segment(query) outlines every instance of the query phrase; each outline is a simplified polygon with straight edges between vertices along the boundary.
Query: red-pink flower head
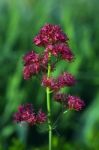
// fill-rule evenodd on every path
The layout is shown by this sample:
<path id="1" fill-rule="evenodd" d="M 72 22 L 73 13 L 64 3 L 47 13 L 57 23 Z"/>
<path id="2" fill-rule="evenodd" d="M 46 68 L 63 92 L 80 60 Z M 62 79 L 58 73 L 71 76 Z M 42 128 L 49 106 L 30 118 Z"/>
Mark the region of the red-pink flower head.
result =
<path id="1" fill-rule="evenodd" d="M 25 81 L 26 80 L 30 79 L 33 75 L 38 74 L 40 70 L 40 64 L 39 63 L 36 63 L 32 64 L 24 66 L 23 73 Z"/>
<path id="2" fill-rule="evenodd" d="M 33 75 L 37 74 L 40 70 L 40 66 L 39 59 L 40 59 L 38 54 L 37 54 L 33 51 L 32 51 L 28 53 L 23 57 L 24 64 L 24 68 L 23 71 L 24 79 L 28 80 L 26 79 L 28 79 Z"/>
<path id="3" fill-rule="evenodd" d="M 42 79 L 42 86 L 47 87 L 51 87 L 52 81 L 53 83 L 53 78 L 50 78 L 45 75 L 44 75 Z"/>
<path id="4" fill-rule="evenodd" d="M 60 87 L 69 86 L 73 86 L 76 82 L 75 77 L 69 73 L 65 72 L 57 78 L 58 83 Z"/>
<path id="5" fill-rule="evenodd" d="M 39 54 L 37 54 L 33 51 L 30 51 L 32 52 L 28 52 L 23 58 L 23 62 L 24 60 L 25 65 L 29 65 L 29 64 L 38 62 L 39 60 Z"/>
<path id="6" fill-rule="evenodd" d="M 37 123 L 41 124 L 42 123 L 46 122 L 47 118 L 46 114 L 43 112 L 42 111 L 41 109 L 40 109 L 36 117 L 37 117 Z"/>
<path id="7" fill-rule="evenodd" d="M 42 81 L 42 85 L 46 87 L 49 87 L 51 91 L 59 91 L 61 87 L 62 88 L 66 86 L 73 86 L 74 85 L 76 81 L 73 75 L 72 75 L 69 73 L 65 72 L 57 78 L 55 79 L 51 77 L 43 76 Z"/>
<path id="8" fill-rule="evenodd" d="M 23 105 L 19 106 L 18 111 L 14 116 L 14 120 L 18 123 L 25 122 L 29 123 L 31 125 L 40 124 L 45 122 L 47 118 L 46 114 L 40 110 L 38 110 L 40 111 L 36 114 L 33 109 L 32 104 L 25 104 L 27 105 Z"/>
<path id="9" fill-rule="evenodd" d="M 85 105 L 84 101 L 82 101 L 79 97 L 75 96 L 68 95 L 70 96 L 67 97 L 68 105 L 69 109 L 73 109 L 77 111 L 81 110 Z"/>
<path id="10" fill-rule="evenodd" d="M 59 42 L 65 42 L 69 39 L 68 38 L 62 30 L 58 25 L 46 24 L 46 25 L 42 27 L 39 33 L 34 39 L 34 43 L 38 46 L 44 46 L 44 47 L 50 44 L 52 44 L 52 45 Z"/>
<path id="11" fill-rule="evenodd" d="M 49 53 L 48 52 L 44 52 L 41 56 L 40 59 L 40 63 L 43 68 L 46 67 L 47 67 L 49 58 Z"/>
<path id="12" fill-rule="evenodd" d="M 36 124 L 36 117 L 31 104 L 25 104 L 27 105 L 23 105 L 19 106 L 18 111 L 14 116 L 14 120 L 18 123 L 22 122 L 26 122 L 32 125 L 35 124 Z"/>
<path id="13" fill-rule="evenodd" d="M 66 60 L 66 61 L 70 61 L 74 59 L 74 57 L 73 53 L 72 53 L 70 48 L 69 48 L 68 44 L 64 43 L 58 43 L 54 45 L 51 45 L 51 44 L 46 47 L 45 51 L 49 53 L 49 52 L 53 55 L 57 57 L 60 56 L 60 58 Z"/>
<path id="14" fill-rule="evenodd" d="M 56 79 L 54 79 L 51 77 L 43 76 L 42 81 L 42 86 L 47 87 L 49 87 L 51 91 L 55 91 L 59 90 L 60 87 L 59 86 L 57 82 L 56 83 Z"/>
<path id="15" fill-rule="evenodd" d="M 58 92 L 59 93 L 55 93 L 54 98 L 54 100 L 65 105 L 66 105 L 67 101 L 67 94 L 62 93 Z"/>
<path id="16" fill-rule="evenodd" d="M 56 93 L 54 96 L 54 100 L 58 102 L 63 104 L 65 108 L 66 107 L 69 109 L 73 109 L 77 111 L 81 110 L 85 105 L 84 101 L 82 101 L 79 97 L 75 96 L 68 95 L 63 93 Z"/>
<path id="17" fill-rule="evenodd" d="M 57 50 L 60 55 L 62 59 L 69 61 L 73 60 L 74 56 L 72 52 L 71 53 L 71 49 L 70 49 L 68 44 L 66 43 L 59 43 L 61 44 L 57 44 L 55 47 L 56 50 L 57 48 Z"/>

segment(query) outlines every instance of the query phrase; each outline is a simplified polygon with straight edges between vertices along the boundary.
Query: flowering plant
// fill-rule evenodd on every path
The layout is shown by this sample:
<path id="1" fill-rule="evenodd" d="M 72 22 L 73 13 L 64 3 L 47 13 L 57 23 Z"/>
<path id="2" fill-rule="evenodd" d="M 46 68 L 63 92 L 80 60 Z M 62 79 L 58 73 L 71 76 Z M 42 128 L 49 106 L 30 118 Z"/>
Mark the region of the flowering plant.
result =
<path id="1" fill-rule="evenodd" d="M 37 54 L 34 50 L 28 53 L 23 57 L 24 65 L 23 72 L 24 78 L 25 80 L 29 80 L 32 76 L 36 75 L 36 76 L 41 73 L 42 76 L 41 85 L 45 87 L 46 91 L 47 111 L 47 116 L 41 109 L 37 112 L 35 112 L 32 106 L 32 104 L 28 104 L 19 106 L 18 111 L 14 116 L 14 120 L 18 123 L 25 121 L 26 122 L 31 125 L 40 124 L 41 124 L 47 121 L 48 122 L 49 140 L 49 150 L 53 149 L 52 148 L 52 127 L 51 108 L 51 104 L 52 102 L 50 98 L 51 98 L 51 94 L 52 94 L 55 101 L 58 102 L 63 105 L 65 110 L 64 113 L 68 110 L 72 110 L 73 109 L 77 111 L 81 110 L 84 105 L 84 103 L 79 97 L 70 95 L 63 93 L 60 92 L 61 88 L 65 87 L 65 86 L 69 87 L 75 85 L 76 81 L 75 77 L 71 74 L 67 72 L 64 72 L 56 78 L 53 77 L 52 74 L 55 69 L 55 68 L 57 61 L 59 61 L 63 59 L 65 61 L 72 62 L 73 58 L 74 60 L 74 55 L 71 50 L 69 46 L 68 41 L 69 40 L 67 36 L 58 25 L 47 24 L 43 27 L 42 27 L 40 31 L 36 37 L 34 37 L 33 41 L 36 46 L 45 48 L 44 49 L 44 50 L 41 54 Z M 51 58 L 55 58 L 54 60 Z"/>

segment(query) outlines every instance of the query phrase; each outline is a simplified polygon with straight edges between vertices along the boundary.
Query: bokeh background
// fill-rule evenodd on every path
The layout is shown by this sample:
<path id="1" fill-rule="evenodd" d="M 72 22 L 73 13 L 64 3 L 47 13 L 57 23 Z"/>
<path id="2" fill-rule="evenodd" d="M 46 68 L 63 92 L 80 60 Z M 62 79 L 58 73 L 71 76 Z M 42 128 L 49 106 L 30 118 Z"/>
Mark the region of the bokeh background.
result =
<path id="1" fill-rule="evenodd" d="M 78 81 L 75 87 L 64 89 L 65 92 L 80 96 L 86 102 L 86 107 L 82 111 L 78 112 L 73 111 L 61 116 L 59 120 L 55 123 L 55 127 L 53 130 L 53 150 L 99 150 L 99 40 L 99 1 L 97 0 L 30 0 L 0 0 L 0 150 L 47 150 L 48 142 L 48 138 L 47 133 L 46 126 L 34 127 L 30 127 L 26 124 L 18 125 L 13 122 L 13 115 L 16 111 L 19 104 L 22 104 L 28 102 L 33 102 L 35 109 L 42 107 L 45 109 L 46 105 L 45 94 L 45 90 L 41 87 L 38 79 L 34 78 L 28 81 L 23 80 L 22 70 L 23 66 L 22 58 L 25 53 L 34 48 L 37 49 L 32 42 L 33 37 L 37 34 L 40 28 L 46 23 L 51 23 L 60 25 L 65 32 L 69 37 L 70 41 L 70 45 L 76 58 L 74 62 L 70 64 L 66 63 L 62 61 L 57 64 L 57 68 L 53 75 L 57 75 L 62 71 L 66 70 L 70 72 L 75 75 Z M 53 116 L 54 120 L 57 120 L 57 116 L 59 116 L 61 109 L 60 105 L 55 102 L 52 106 Z"/>

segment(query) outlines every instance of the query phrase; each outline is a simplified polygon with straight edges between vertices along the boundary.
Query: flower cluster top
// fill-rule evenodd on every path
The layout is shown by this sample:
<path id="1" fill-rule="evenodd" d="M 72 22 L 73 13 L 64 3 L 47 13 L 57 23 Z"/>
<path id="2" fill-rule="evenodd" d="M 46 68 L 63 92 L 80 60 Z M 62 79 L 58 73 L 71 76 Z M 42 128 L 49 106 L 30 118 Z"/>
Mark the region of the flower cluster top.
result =
<path id="1" fill-rule="evenodd" d="M 47 24 L 43 27 L 42 27 L 39 33 L 34 39 L 34 43 L 38 46 L 44 46 L 45 47 L 49 45 L 54 45 L 58 43 L 64 43 L 68 40 L 68 36 L 67 38 L 66 34 L 64 34 L 60 27 L 57 25 Z"/>
<path id="2" fill-rule="evenodd" d="M 57 61 L 63 60 L 69 62 L 70 62 L 74 59 L 74 55 L 71 50 L 68 43 L 69 40 L 67 36 L 58 25 L 46 24 L 40 29 L 40 30 L 37 36 L 34 37 L 33 42 L 36 46 L 41 47 L 45 48 L 44 49 L 42 53 L 37 53 L 33 50 L 30 52 L 29 52 L 23 57 L 24 65 L 23 71 L 24 79 L 27 80 L 31 78 L 33 76 L 41 73 L 42 76 L 41 85 L 45 87 L 49 87 L 50 91 L 53 92 L 54 98 L 57 102 L 61 103 L 68 109 L 73 109 L 78 111 L 81 110 L 84 105 L 84 103 L 79 97 L 75 96 L 68 95 L 60 92 L 60 89 L 66 86 L 73 86 L 76 82 L 76 81 L 75 77 L 71 74 L 67 72 L 64 72 L 57 77 L 58 78 L 53 78 L 52 75 L 48 76 L 47 73 L 48 69 L 48 65 L 50 62 L 50 68 L 51 72 L 53 72 L 55 68 Z M 20 120 L 20 109 L 18 115 L 17 113 L 18 118 L 16 117 L 17 122 L 18 121 L 21 121 L 25 119 L 21 118 Z M 29 113 L 30 114 L 30 118 L 28 121 L 28 119 L 25 121 L 29 122 L 30 119 L 35 120 L 33 117 L 33 114 Z M 37 117 L 36 117 L 36 121 L 33 121 L 32 125 L 33 123 L 34 125 L 37 120 Z M 52 60 L 53 56 L 55 58 L 54 61 Z M 25 116 L 27 116 L 26 113 L 25 111 Z M 42 120 L 38 122 L 43 122 Z"/>
<path id="3" fill-rule="evenodd" d="M 43 71 L 47 71 L 47 67 L 49 60 L 49 52 L 51 56 L 55 56 L 58 60 L 63 59 L 67 61 L 72 61 L 74 57 L 73 53 L 72 53 L 70 48 L 69 47 L 68 42 L 68 38 L 64 32 L 63 34 L 63 32 L 59 26 L 57 25 L 46 24 L 40 31 L 38 35 L 33 39 L 33 41 L 35 45 L 41 47 L 39 46 L 44 47 L 44 50 L 42 54 L 41 55 L 36 53 L 37 52 L 32 51 L 28 53 L 23 57 L 24 65 L 24 79 L 28 79 L 32 77 L 31 76 L 39 73 Z M 52 69 L 54 64 L 52 64 L 51 63 Z"/>

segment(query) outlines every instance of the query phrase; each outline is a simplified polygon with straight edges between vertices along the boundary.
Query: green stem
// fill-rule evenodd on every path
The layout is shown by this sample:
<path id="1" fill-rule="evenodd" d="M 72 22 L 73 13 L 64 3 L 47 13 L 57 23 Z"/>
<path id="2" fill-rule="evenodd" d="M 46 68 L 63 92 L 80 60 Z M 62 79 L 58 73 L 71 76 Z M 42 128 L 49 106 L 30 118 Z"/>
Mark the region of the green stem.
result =
<path id="1" fill-rule="evenodd" d="M 51 118 L 51 113 L 50 100 L 50 88 L 48 87 L 46 88 L 47 100 L 47 104 L 48 118 L 48 124 L 49 138 L 49 150 L 52 150 L 52 131 Z M 48 66 L 48 70 L 47 77 L 50 77 L 51 69 L 51 67 L 49 63 Z"/>

